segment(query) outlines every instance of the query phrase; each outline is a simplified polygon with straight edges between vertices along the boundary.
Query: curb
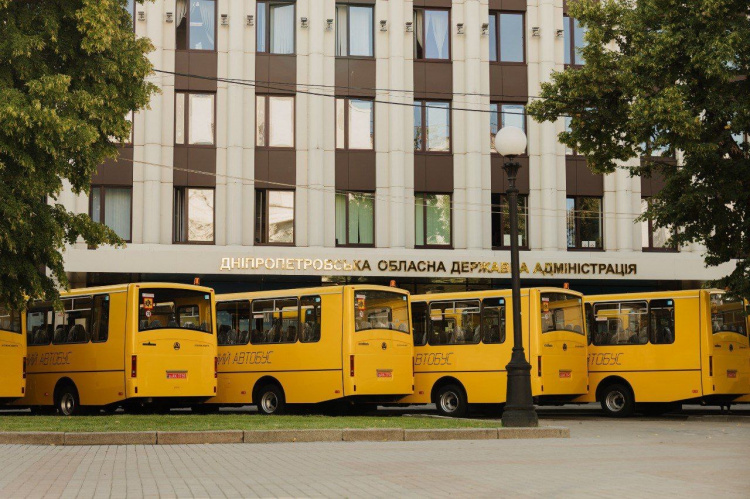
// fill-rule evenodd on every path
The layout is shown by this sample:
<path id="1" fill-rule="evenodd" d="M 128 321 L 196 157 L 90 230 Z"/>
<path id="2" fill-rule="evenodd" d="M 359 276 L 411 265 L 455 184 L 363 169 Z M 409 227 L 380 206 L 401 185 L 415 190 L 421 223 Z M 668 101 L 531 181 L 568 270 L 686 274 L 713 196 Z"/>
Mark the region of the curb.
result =
<path id="1" fill-rule="evenodd" d="M 451 429 L 414 429 L 392 428 L 268 430 L 243 431 L 239 430 L 211 431 L 194 431 L 110 432 L 0 432 L 0 444 L 81 446 L 79 445 L 172 445 L 195 444 L 258 443 L 335 442 L 362 442 L 458 440 L 536 439 L 541 438 L 570 438 L 570 429 L 562 427 L 539 427 L 535 428 L 473 428 Z"/>

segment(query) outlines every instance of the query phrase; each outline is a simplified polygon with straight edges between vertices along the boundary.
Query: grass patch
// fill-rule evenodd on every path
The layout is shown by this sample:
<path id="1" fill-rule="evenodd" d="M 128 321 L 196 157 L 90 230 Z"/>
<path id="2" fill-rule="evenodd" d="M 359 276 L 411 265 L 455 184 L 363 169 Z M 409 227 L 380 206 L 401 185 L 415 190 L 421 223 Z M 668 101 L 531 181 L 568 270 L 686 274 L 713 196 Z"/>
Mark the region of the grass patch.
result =
<path id="1" fill-rule="evenodd" d="M 0 415 L 0 431 L 19 432 L 39 431 L 72 432 L 149 431 L 182 431 L 304 429 L 384 428 L 429 429 L 499 427 L 499 421 L 469 420 L 397 415 L 345 416 L 299 415 L 265 416 L 249 413 L 225 413 L 206 415 L 173 413 L 168 415 L 137 415 L 120 413 L 111 415 L 82 416 L 76 417 L 46 416 L 33 416 L 28 414 Z"/>

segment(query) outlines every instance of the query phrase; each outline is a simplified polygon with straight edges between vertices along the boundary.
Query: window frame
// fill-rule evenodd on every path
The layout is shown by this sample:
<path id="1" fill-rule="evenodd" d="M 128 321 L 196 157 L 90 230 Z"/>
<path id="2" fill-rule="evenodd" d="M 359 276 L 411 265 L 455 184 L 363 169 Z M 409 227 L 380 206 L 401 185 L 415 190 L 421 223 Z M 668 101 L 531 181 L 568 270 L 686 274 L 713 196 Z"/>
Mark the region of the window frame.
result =
<path id="1" fill-rule="evenodd" d="M 217 143 L 216 131 L 217 125 L 216 115 L 217 115 L 217 92 L 191 91 L 174 91 L 174 120 L 173 145 L 176 147 L 215 148 Z M 209 95 L 213 96 L 213 112 L 212 135 L 212 144 L 190 144 L 190 95 L 194 94 L 205 95 Z M 184 95 L 183 124 L 183 131 L 184 143 L 177 143 L 177 103 L 178 95 Z"/>
<path id="2" fill-rule="evenodd" d="M 648 217 L 647 221 L 642 221 L 641 224 L 646 224 L 648 235 L 648 241 L 642 241 L 642 252 L 671 253 L 679 253 L 679 248 L 673 238 L 671 246 L 659 247 L 654 247 L 653 243 L 654 231 L 653 218 Z M 641 200 L 647 203 L 647 208 L 650 207 L 652 196 L 642 196 Z M 676 234 L 676 230 L 672 230 L 673 235 Z M 647 242 L 647 246 L 643 244 Z"/>
<path id="3" fill-rule="evenodd" d="M 335 4 L 335 23 L 336 23 L 334 35 L 336 40 L 338 40 L 338 31 L 339 27 L 337 22 L 338 7 L 345 7 L 347 16 L 346 21 L 346 46 L 347 55 L 335 55 L 336 58 L 360 59 L 365 60 L 371 60 L 375 59 L 375 51 L 376 47 L 375 38 L 376 29 L 375 10 L 375 4 L 363 4 L 338 1 Z M 350 11 L 352 7 L 363 8 L 369 8 L 372 12 L 372 34 L 370 48 L 373 55 L 367 56 L 355 56 L 351 55 L 351 39 L 350 24 L 351 16 Z"/>
<path id="4" fill-rule="evenodd" d="M 375 151 L 375 142 L 376 120 L 375 102 L 374 98 L 369 98 L 346 96 L 348 97 L 336 97 L 334 100 L 334 129 L 337 135 L 338 129 L 338 111 L 337 109 L 339 101 L 343 101 L 344 109 L 344 142 L 343 147 L 339 147 L 338 144 L 335 145 L 335 151 Z M 360 148 L 350 148 L 350 115 L 350 101 L 358 101 L 367 102 L 372 104 L 371 119 L 372 141 L 372 147 L 364 149 Z M 333 141 L 337 142 L 337 137 Z"/>
<path id="5" fill-rule="evenodd" d="M 445 8 L 421 6 L 414 6 L 412 19 L 413 23 L 412 28 L 414 33 L 412 38 L 413 42 L 413 61 L 421 61 L 447 63 L 452 63 L 452 9 L 449 7 Z M 422 11 L 422 17 L 423 25 L 426 17 L 425 14 L 428 11 L 447 11 L 448 15 L 447 30 L 448 55 L 446 59 L 438 58 L 427 58 L 426 55 L 426 42 L 425 44 L 426 31 L 425 26 L 422 27 L 422 46 L 426 56 L 419 59 L 416 54 L 417 41 L 416 37 L 418 32 L 417 25 L 417 11 Z"/>
<path id="6" fill-rule="evenodd" d="M 489 17 L 495 17 L 495 32 L 496 38 L 495 40 L 496 60 L 489 59 L 490 64 L 514 65 L 519 66 L 526 65 L 528 62 L 527 50 L 526 17 L 526 11 L 495 10 L 489 10 Z M 501 58 L 501 37 L 500 20 L 502 15 L 520 15 L 522 19 L 521 39 L 523 59 L 522 61 L 503 61 Z M 491 36 L 489 42 L 492 43 Z"/>
<path id="7" fill-rule="evenodd" d="M 422 196 L 422 200 L 426 195 L 439 196 L 444 195 L 449 197 L 450 201 L 450 214 L 451 218 L 450 223 L 450 240 L 449 244 L 444 245 L 428 244 L 426 243 L 427 239 L 427 215 L 426 204 L 423 200 L 422 208 L 423 222 L 423 236 L 425 244 L 420 245 L 416 244 L 416 222 L 415 225 L 415 249 L 453 249 L 453 238 L 454 234 L 453 225 L 454 218 L 453 217 L 453 197 L 452 193 L 419 192 L 418 192 L 414 193 L 415 199 L 415 207 L 416 205 L 418 196 Z"/>
<path id="8" fill-rule="evenodd" d="M 275 246 L 294 247 L 296 243 L 296 234 L 297 236 L 296 225 L 297 220 L 296 211 L 296 189 L 272 189 L 264 188 L 262 189 L 255 189 L 254 210 L 255 208 L 254 219 L 254 244 L 257 246 Z M 272 242 L 268 242 L 269 234 L 269 197 L 268 193 L 272 191 L 291 192 L 293 195 L 293 239 L 291 243 Z M 264 206 L 263 215 L 263 220 L 259 230 L 258 196 L 262 193 Z M 264 235 L 260 238 L 257 236 L 260 232 Z"/>
<path id="9" fill-rule="evenodd" d="M 522 197 L 525 201 L 525 212 L 521 213 L 519 210 L 519 223 L 521 217 L 525 218 L 524 222 L 525 224 L 525 244 L 521 245 L 519 243 L 519 250 L 529 250 L 529 230 L 528 226 L 529 222 L 528 209 L 528 194 L 518 194 L 519 202 Z M 501 199 L 500 203 L 491 202 L 492 208 L 492 219 L 496 216 L 499 218 L 499 225 L 501 229 L 501 241 L 504 241 L 502 230 L 503 223 L 502 198 L 508 199 L 507 191 L 502 193 L 491 193 L 491 196 L 501 196 Z M 507 250 L 512 247 L 509 245 L 505 245 L 495 246 L 493 243 L 492 248 L 494 250 Z M 494 242 L 494 235 L 491 230 L 491 238 Z M 494 228 L 494 223 L 491 222 L 491 228 Z M 498 210 L 496 214 L 495 210 Z"/>
<path id="10" fill-rule="evenodd" d="M 428 326 L 427 343 L 431 346 L 474 346 L 482 344 L 484 337 L 484 333 L 482 307 L 482 299 L 469 297 L 471 298 L 459 299 L 435 300 L 427 303 L 427 321 Z M 457 302 L 464 304 L 475 301 L 477 302 L 477 313 L 479 316 L 479 325 L 480 329 L 479 340 L 476 342 L 448 343 L 440 343 L 434 344 L 430 341 L 433 337 L 433 324 L 432 313 L 433 305 L 438 304 L 450 304 L 450 307 L 446 307 L 440 310 L 444 310 L 448 308 L 455 310 Z"/>
<path id="11" fill-rule="evenodd" d="M 323 309 L 322 305 L 323 303 L 321 295 L 302 295 L 298 297 L 299 314 L 298 312 L 298 333 L 297 340 L 299 343 L 312 344 L 321 342 L 322 332 L 322 323 Z M 302 324 L 307 322 L 302 320 L 304 315 L 302 313 L 303 301 L 307 299 L 313 300 L 317 299 L 316 305 L 320 311 L 318 318 L 318 322 L 320 331 L 320 337 L 313 341 L 304 341 L 302 338 Z"/>
<path id="12" fill-rule="evenodd" d="M 360 191 L 348 190 L 346 191 L 337 191 L 336 195 L 342 194 L 346 196 L 346 216 L 345 220 L 346 232 L 346 242 L 342 245 L 336 238 L 336 247 L 370 248 L 375 247 L 376 229 L 376 221 L 375 198 L 376 191 Z M 355 194 L 372 195 L 373 199 L 373 215 L 372 219 L 373 235 L 373 243 L 349 243 L 349 222 L 350 212 L 349 205 L 350 201 L 349 196 L 351 194 Z"/>
<path id="13" fill-rule="evenodd" d="M 297 312 L 296 317 L 296 336 L 294 341 L 272 341 L 254 342 L 253 339 L 252 328 L 249 335 L 250 339 L 248 344 L 255 345 L 270 345 L 295 344 L 299 342 L 300 336 L 300 330 L 299 328 L 300 322 L 299 318 L 301 310 L 301 297 L 294 295 L 292 296 L 288 296 L 261 298 L 255 299 L 250 301 L 250 324 L 251 328 L 254 326 L 255 314 L 254 306 L 256 302 L 272 302 L 273 306 L 272 314 L 283 313 L 281 309 L 277 311 L 277 302 L 288 300 L 294 300 L 296 303 L 296 308 Z M 279 338 L 281 338 L 281 329 L 279 329 Z M 257 313 L 267 313 L 264 311 L 260 311 Z"/>
<path id="14" fill-rule="evenodd" d="M 586 251 L 601 252 L 605 251 L 605 244 L 604 237 L 605 237 L 603 196 L 576 196 L 566 195 L 566 206 L 568 199 L 574 199 L 574 212 L 575 246 L 571 247 L 567 245 L 567 205 L 566 208 L 566 241 L 567 251 Z M 600 205 L 599 218 L 601 230 L 601 246 L 592 248 L 590 247 L 583 247 L 580 233 L 581 231 L 578 214 L 581 210 L 580 205 L 580 200 L 584 198 L 592 198 L 600 200 Z"/>
<path id="15" fill-rule="evenodd" d="M 257 0 L 255 11 L 255 27 L 256 31 L 255 38 L 256 48 L 256 53 L 261 54 L 280 56 L 297 56 L 297 4 L 296 0 Z M 271 31 L 270 26 L 270 4 L 283 5 L 292 5 L 294 9 L 292 28 L 293 45 L 293 49 L 291 53 L 275 53 L 270 51 Z M 258 34 L 257 33 L 257 25 L 260 18 L 258 12 L 258 8 L 260 4 L 265 4 L 265 13 L 266 31 L 264 39 L 265 50 L 260 51 L 257 47 Z"/>
<path id="16" fill-rule="evenodd" d="M 565 63 L 563 58 L 563 63 L 565 68 L 571 67 L 575 68 L 579 68 L 585 65 L 585 60 L 583 64 L 578 63 L 578 60 L 576 52 L 575 37 L 575 29 L 576 19 L 568 14 L 566 12 L 563 16 L 563 27 L 567 32 L 569 36 L 568 45 L 565 49 L 565 53 L 570 56 L 570 63 Z"/>
<path id="17" fill-rule="evenodd" d="M 214 41 L 212 50 L 204 49 L 194 49 L 190 48 L 190 0 L 186 0 L 185 23 L 186 32 L 185 36 L 186 44 L 186 49 L 175 49 L 180 50 L 202 53 L 217 53 L 218 39 L 218 21 L 219 13 L 218 15 L 219 0 L 214 0 Z M 175 24 L 180 23 L 177 19 Z M 174 29 L 178 29 L 176 25 Z M 135 15 L 134 17 L 134 24 L 135 22 Z M 138 1 L 135 0 L 134 4 Z"/>
<path id="18" fill-rule="evenodd" d="M 255 123 L 255 134 L 254 147 L 259 150 L 292 151 L 296 151 L 297 140 L 296 127 L 296 96 L 293 94 L 262 94 L 258 93 L 255 97 L 256 110 L 254 119 Z M 268 145 L 270 141 L 271 126 L 270 105 L 271 98 L 292 98 L 292 138 L 293 146 L 272 146 Z M 264 127 L 265 132 L 264 139 L 264 145 L 258 145 L 258 117 L 257 108 L 258 98 L 263 98 L 264 104 Z"/>
<path id="19" fill-rule="evenodd" d="M 216 188 L 208 186 L 178 186 L 173 188 L 173 217 L 172 215 L 173 231 L 172 244 L 207 245 L 215 245 L 216 237 Z M 208 190 L 212 190 L 214 193 L 213 202 L 214 200 L 213 215 L 213 237 L 211 241 L 193 241 L 189 240 L 189 222 L 190 218 L 189 209 L 189 189 Z M 182 225 L 185 229 L 186 239 L 183 241 L 177 238 L 176 214 L 174 209 L 176 205 L 176 193 L 179 189 L 184 192 L 182 202 L 182 212 L 184 216 Z"/>
<path id="20" fill-rule="evenodd" d="M 103 293 L 99 294 L 92 295 L 91 323 L 91 330 L 89 333 L 90 342 L 97 344 L 106 343 L 109 338 L 109 323 L 111 307 L 111 297 L 109 293 Z M 107 315 L 106 336 L 104 340 L 94 340 L 93 331 L 94 328 L 95 312 L 97 309 L 97 303 L 98 299 L 102 299 L 107 305 Z"/>
<path id="21" fill-rule="evenodd" d="M 502 124 L 503 106 L 522 106 L 524 111 L 523 112 L 524 133 L 528 136 L 528 112 L 527 110 L 528 102 L 491 101 L 490 104 L 490 116 L 495 118 L 497 123 L 497 132 L 503 128 L 504 128 Z M 494 134 L 491 133 L 491 141 L 490 154 L 496 157 L 500 157 L 500 155 L 494 147 Z M 520 157 L 528 157 L 528 143 L 526 150 Z M 493 114 L 493 106 L 497 106 L 494 112 Z M 492 122 L 489 130 L 492 132 Z"/>
<path id="22" fill-rule="evenodd" d="M 87 337 L 86 341 L 67 341 L 67 337 L 65 341 L 55 341 L 55 330 L 58 328 L 54 326 L 55 322 L 55 314 L 61 312 L 58 310 L 52 310 L 53 326 L 53 330 L 50 345 L 83 345 L 91 342 L 91 329 L 93 316 L 94 296 L 92 295 L 76 295 L 76 296 L 60 298 L 63 306 L 63 321 L 66 322 L 67 316 L 72 312 L 89 311 L 86 315 L 88 318 L 88 327 L 85 331 Z M 74 308 L 76 304 L 76 300 L 81 300 L 83 299 L 88 299 L 91 301 L 91 305 L 89 309 L 81 308 Z M 66 329 L 65 331 L 66 335 L 70 333 L 70 331 Z M 66 304 L 68 303 L 72 304 L 69 306 Z"/>
<path id="23" fill-rule="evenodd" d="M 631 300 L 620 300 L 595 302 L 591 303 L 590 316 L 591 321 L 596 325 L 597 310 L 597 306 L 602 305 L 617 305 L 618 319 L 621 314 L 623 306 L 644 305 L 645 315 L 641 320 L 645 321 L 647 330 L 646 343 L 614 343 L 610 342 L 604 343 L 596 341 L 596 331 L 588 331 L 588 326 L 587 329 L 589 340 L 589 344 L 596 346 L 642 346 L 651 344 L 651 330 L 650 307 L 650 300 L 640 299 L 633 299 Z"/>
<path id="24" fill-rule="evenodd" d="M 453 135 L 452 131 L 453 119 L 453 115 L 452 100 L 429 99 L 414 99 L 414 106 L 419 105 L 421 116 L 421 121 L 420 128 L 422 136 L 421 145 L 421 149 L 414 149 L 414 154 L 435 155 L 453 155 Z M 427 116 L 428 103 L 448 103 L 448 151 L 428 150 L 427 147 L 428 142 L 427 129 L 428 125 L 426 120 Z M 433 107 L 436 110 L 441 108 Z"/>
<path id="25" fill-rule="evenodd" d="M 130 190 L 130 217 L 129 215 L 130 226 L 129 230 L 130 234 L 130 238 L 122 240 L 127 243 L 132 243 L 133 227 L 133 186 L 122 186 L 107 184 L 92 184 L 89 193 L 89 217 L 93 217 L 93 200 L 92 191 L 96 188 L 100 189 L 100 206 L 99 208 L 100 212 L 101 224 L 106 225 L 105 221 L 106 221 L 105 207 L 106 201 L 106 188 L 119 189 L 126 189 Z"/>

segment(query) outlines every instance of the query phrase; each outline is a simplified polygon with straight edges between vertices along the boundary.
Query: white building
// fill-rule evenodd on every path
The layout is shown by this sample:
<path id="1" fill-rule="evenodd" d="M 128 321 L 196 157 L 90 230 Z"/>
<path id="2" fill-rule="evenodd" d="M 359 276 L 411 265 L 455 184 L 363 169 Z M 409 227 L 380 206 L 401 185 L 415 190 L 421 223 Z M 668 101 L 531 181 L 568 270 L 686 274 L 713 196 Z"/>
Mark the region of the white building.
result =
<path id="1" fill-rule="evenodd" d="M 665 248 L 666 234 L 634 222 L 647 198 L 659 189 L 659 179 L 630 178 L 625 170 L 604 177 L 591 174 L 582 159 L 556 140 L 565 122 L 539 124 L 525 118 L 524 107 L 553 72 L 582 62 L 575 49 L 583 34 L 560 0 L 289 0 L 158 0 L 133 6 L 135 32 L 152 40 L 153 81 L 161 88 L 148 109 L 135 114 L 132 144 L 122 145 L 120 161 L 102 165 L 89 198 L 66 192 L 60 199 L 71 211 L 88 212 L 116 229 L 129 242 L 125 248 L 90 250 L 82 243 L 66 251 L 66 267 L 77 285 L 137 279 L 203 280 L 221 290 L 351 281 L 390 282 L 409 289 L 505 286 L 509 283 L 507 217 L 502 214 L 506 181 L 501 158 L 492 150 L 491 135 L 500 123 L 526 127 L 529 143 L 519 182 L 524 208 L 521 262 L 526 263 L 523 284 L 546 282 L 589 292 L 628 287 L 646 289 L 687 287 L 725 274 L 728 267 L 705 269 L 700 246 Z"/>

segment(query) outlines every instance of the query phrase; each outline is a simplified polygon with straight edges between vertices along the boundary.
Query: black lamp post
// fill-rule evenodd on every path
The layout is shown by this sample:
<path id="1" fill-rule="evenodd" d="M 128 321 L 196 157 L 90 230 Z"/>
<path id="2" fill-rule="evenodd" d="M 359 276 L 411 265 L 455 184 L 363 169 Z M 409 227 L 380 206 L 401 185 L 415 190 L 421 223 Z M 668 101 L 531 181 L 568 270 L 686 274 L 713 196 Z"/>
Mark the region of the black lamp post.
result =
<path id="1" fill-rule="evenodd" d="M 507 196 L 509 208 L 511 247 L 512 309 L 514 342 L 511 359 L 507 366 L 507 392 L 506 403 L 502 418 L 503 427 L 538 427 L 538 418 L 532 399 L 530 374 L 531 366 L 526 359 L 522 342 L 519 253 L 518 236 L 518 190 L 516 186 L 516 179 L 520 164 L 513 159 L 525 152 L 527 143 L 525 133 L 519 128 L 508 126 L 501 129 L 495 136 L 495 148 L 500 155 L 508 158 L 503 166 L 508 178 Z"/>

